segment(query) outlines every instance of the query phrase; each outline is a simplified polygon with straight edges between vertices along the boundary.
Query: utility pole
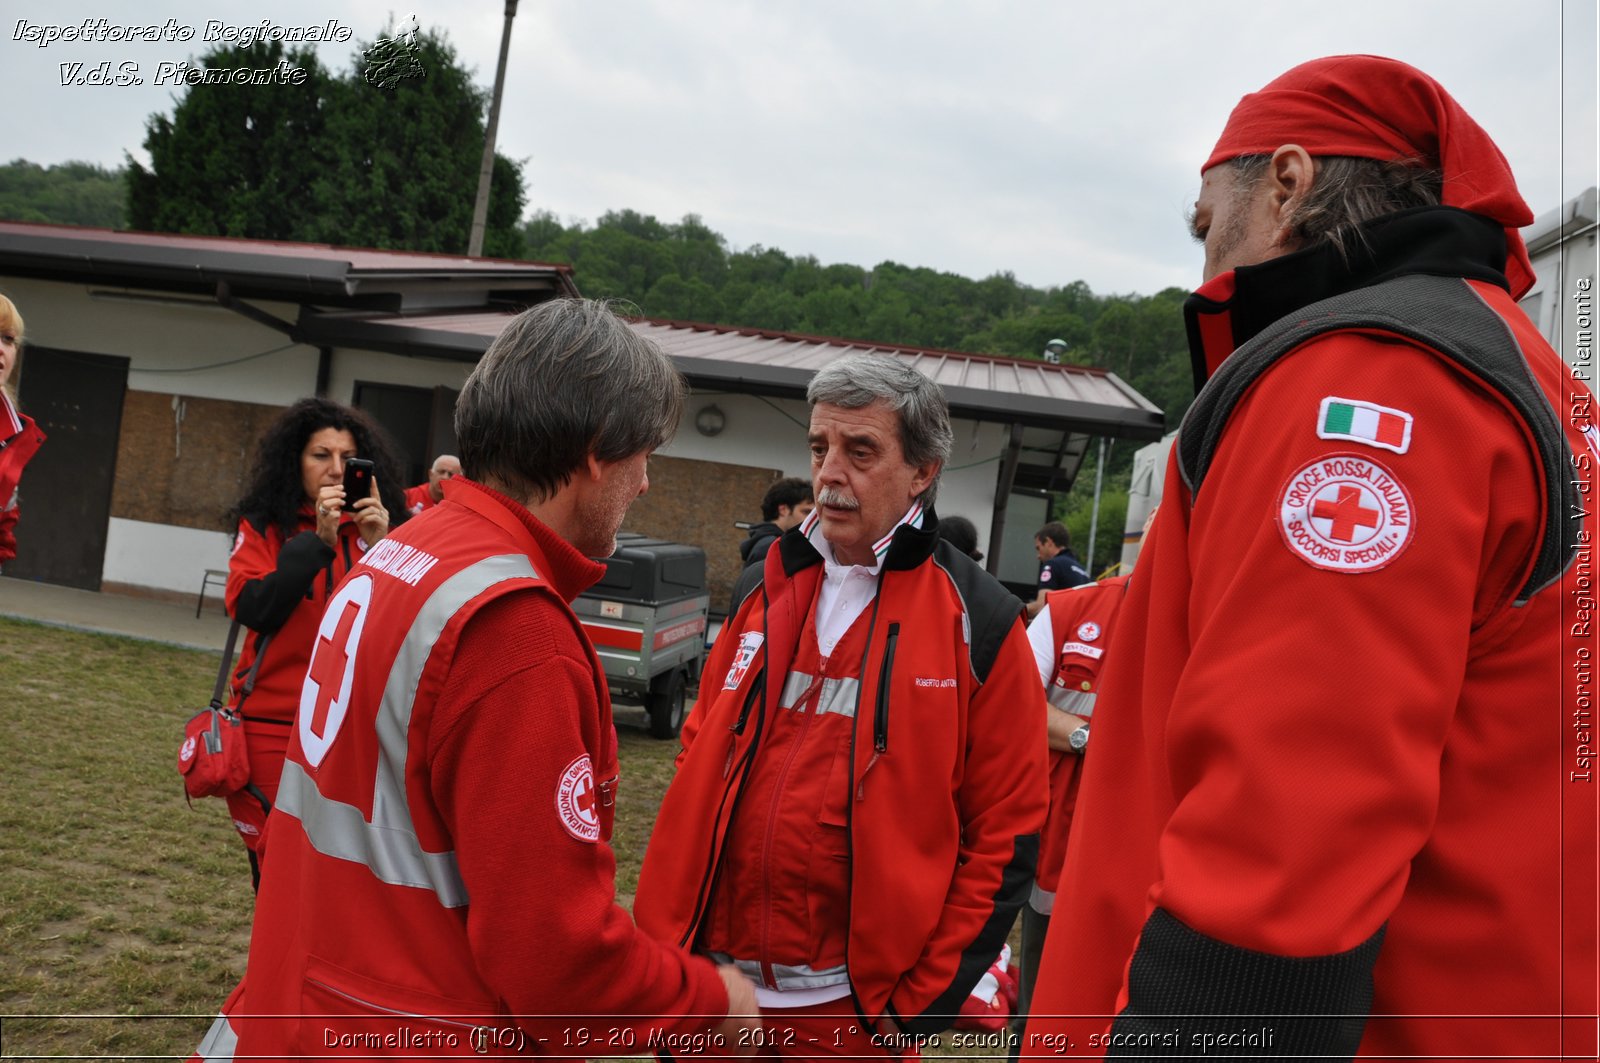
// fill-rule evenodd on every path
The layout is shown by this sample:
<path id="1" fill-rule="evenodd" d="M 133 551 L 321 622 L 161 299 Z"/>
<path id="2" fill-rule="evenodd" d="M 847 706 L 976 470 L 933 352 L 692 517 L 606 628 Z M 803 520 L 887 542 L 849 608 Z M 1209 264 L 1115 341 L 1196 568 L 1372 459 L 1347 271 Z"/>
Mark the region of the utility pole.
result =
<path id="1" fill-rule="evenodd" d="M 1087 551 L 1083 559 L 1085 571 L 1094 578 L 1093 560 L 1097 531 L 1107 447 L 1106 437 L 1102 436 L 1099 440 L 1099 450 Z"/>
<path id="2" fill-rule="evenodd" d="M 507 64 L 510 37 L 518 0 L 506 0 L 504 24 L 496 76 L 487 123 L 485 143 L 469 241 L 468 255 L 476 257 L 482 254 L 495 153 L 495 146 L 499 113 Z"/>

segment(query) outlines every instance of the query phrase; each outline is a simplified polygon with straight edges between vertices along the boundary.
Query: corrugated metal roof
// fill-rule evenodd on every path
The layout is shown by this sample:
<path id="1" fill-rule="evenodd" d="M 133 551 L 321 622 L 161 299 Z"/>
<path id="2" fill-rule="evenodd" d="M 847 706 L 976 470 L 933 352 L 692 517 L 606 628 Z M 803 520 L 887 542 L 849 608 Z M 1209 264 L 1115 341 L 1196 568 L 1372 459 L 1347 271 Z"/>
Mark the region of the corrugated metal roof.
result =
<path id="1" fill-rule="evenodd" d="M 661 345 L 694 386 L 800 398 L 813 373 L 839 357 L 871 351 L 901 358 L 941 385 L 955 416 L 1130 438 L 1159 439 L 1164 429 L 1161 411 L 1115 374 L 1102 369 L 934 349 L 658 319 L 632 319 L 631 327 Z M 299 322 L 306 335 L 326 343 L 475 360 L 515 314 L 506 310 L 399 315 L 351 314 L 314 315 Z"/>
<path id="2" fill-rule="evenodd" d="M 935 349 L 750 329 L 738 329 L 687 322 L 647 319 L 633 322 L 635 328 L 660 344 L 669 354 L 689 358 L 707 358 L 731 364 L 803 370 L 809 375 L 841 356 L 870 352 L 887 354 L 907 362 L 948 391 L 966 390 L 1073 403 L 1096 403 L 1128 410 L 1160 414 L 1157 408 L 1112 372 L 1096 368 Z"/>

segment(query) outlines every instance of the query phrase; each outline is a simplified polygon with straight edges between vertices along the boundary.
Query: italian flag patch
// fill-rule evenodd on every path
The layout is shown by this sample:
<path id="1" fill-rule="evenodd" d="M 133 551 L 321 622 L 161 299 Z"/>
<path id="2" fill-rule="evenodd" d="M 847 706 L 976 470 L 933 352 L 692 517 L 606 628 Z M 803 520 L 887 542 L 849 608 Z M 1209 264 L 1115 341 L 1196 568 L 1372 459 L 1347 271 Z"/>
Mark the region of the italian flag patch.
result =
<path id="1" fill-rule="evenodd" d="M 1324 439 L 1352 440 L 1401 454 L 1406 453 L 1410 445 L 1413 421 L 1412 415 L 1404 411 L 1357 400 L 1328 396 L 1321 401 L 1317 434 Z"/>

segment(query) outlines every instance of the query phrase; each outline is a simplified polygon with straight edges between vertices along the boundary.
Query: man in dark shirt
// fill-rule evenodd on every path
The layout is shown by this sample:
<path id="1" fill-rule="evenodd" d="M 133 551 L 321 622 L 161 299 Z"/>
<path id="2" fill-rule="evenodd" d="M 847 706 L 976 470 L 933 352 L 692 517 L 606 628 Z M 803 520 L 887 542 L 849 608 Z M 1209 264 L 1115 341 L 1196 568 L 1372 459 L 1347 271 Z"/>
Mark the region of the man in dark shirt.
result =
<path id="1" fill-rule="evenodd" d="M 775 481 L 765 493 L 761 504 L 763 522 L 749 527 L 747 537 L 739 546 L 743 568 L 736 582 L 728 612 L 732 617 L 745 596 L 761 582 L 762 566 L 768 550 L 785 532 L 801 523 L 814 507 L 812 484 L 804 478 L 790 477 Z"/>
<path id="2" fill-rule="evenodd" d="M 1048 591 L 1074 587 L 1090 581 L 1084 566 L 1071 551 L 1070 533 L 1062 523 L 1052 521 L 1041 528 L 1034 538 L 1037 554 L 1043 566 L 1040 573 L 1036 598 L 1027 604 L 1027 614 L 1031 620 L 1044 605 Z"/>

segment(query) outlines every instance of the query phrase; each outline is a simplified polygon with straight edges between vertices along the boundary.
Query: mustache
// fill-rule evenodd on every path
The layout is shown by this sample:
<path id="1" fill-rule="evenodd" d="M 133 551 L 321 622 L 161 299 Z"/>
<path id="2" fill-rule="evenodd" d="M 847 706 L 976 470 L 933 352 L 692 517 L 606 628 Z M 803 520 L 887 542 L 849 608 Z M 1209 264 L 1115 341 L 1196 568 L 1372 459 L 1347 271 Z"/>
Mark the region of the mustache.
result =
<path id="1" fill-rule="evenodd" d="M 815 497 L 815 505 L 852 510 L 858 510 L 860 506 L 859 501 L 837 489 L 825 486 Z"/>

